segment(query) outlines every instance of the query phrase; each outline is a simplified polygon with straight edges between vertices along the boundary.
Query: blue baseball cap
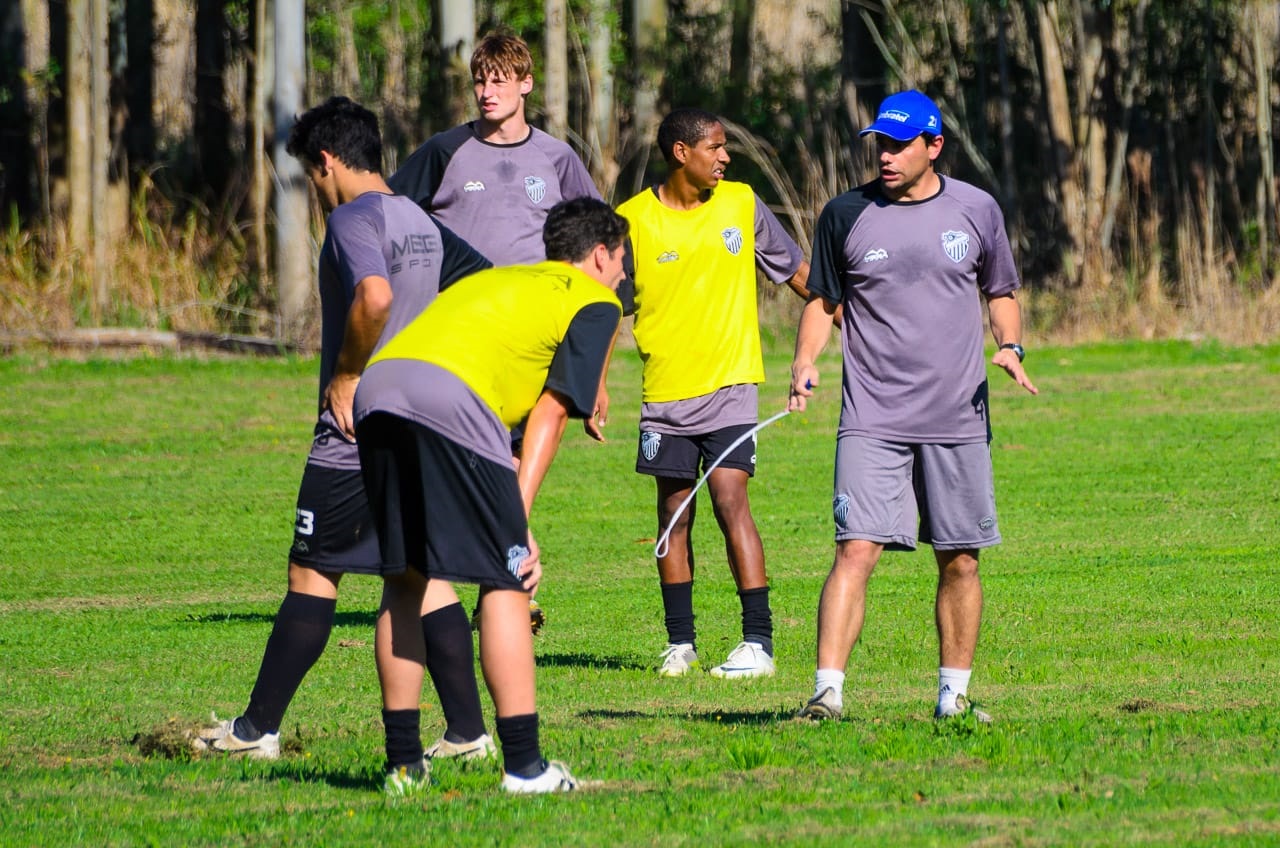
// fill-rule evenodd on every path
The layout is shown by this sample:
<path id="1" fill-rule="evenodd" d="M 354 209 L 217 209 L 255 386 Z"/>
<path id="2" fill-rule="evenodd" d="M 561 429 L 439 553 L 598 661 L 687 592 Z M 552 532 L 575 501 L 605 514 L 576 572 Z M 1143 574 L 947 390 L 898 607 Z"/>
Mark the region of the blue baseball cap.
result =
<path id="1" fill-rule="evenodd" d="M 939 110 L 932 100 L 922 93 L 914 89 L 888 96 L 882 101 L 876 120 L 858 134 L 863 137 L 871 133 L 878 133 L 902 142 L 911 141 L 921 134 L 942 135 L 942 118 Z"/>

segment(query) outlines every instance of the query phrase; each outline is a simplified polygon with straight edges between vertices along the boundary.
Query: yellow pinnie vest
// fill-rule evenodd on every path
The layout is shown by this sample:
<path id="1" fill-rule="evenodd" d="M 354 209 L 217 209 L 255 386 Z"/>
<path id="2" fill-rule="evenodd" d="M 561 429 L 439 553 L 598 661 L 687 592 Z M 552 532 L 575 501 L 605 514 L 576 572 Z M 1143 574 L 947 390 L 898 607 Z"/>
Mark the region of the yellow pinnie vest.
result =
<path id="1" fill-rule="evenodd" d="M 629 222 L 635 265 L 636 304 L 634 334 L 643 365 L 643 402 L 664 402 L 701 396 L 731 385 L 763 382 L 764 374 L 758 327 L 755 246 L 756 196 L 746 184 L 721 180 L 708 201 L 693 210 L 676 210 L 662 204 L 652 190 L 645 190 L 617 208 Z"/>
<path id="2" fill-rule="evenodd" d="M 621 304 L 610 289 L 565 262 L 548 261 L 530 266 L 496 267 L 470 276 L 444 290 L 429 307 L 390 340 L 368 363 L 391 359 L 412 359 L 433 363 L 455 374 L 484 401 L 508 429 L 523 421 L 542 392 L 553 357 L 579 310 L 593 303 L 613 303 L 621 314 Z"/>

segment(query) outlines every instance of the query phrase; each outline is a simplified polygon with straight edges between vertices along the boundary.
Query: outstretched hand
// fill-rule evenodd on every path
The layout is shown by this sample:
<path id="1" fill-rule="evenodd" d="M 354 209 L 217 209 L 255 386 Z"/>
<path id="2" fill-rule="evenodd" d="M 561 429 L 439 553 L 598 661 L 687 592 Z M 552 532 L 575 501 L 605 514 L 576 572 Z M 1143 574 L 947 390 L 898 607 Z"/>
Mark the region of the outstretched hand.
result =
<path id="1" fill-rule="evenodd" d="M 1013 349 L 1005 348 L 996 351 L 991 360 L 992 364 L 996 365 L 1004 369 L 1009 376 L 1018 384 L 1034 395 L 1038 395 L 1038 390 L 1030 380 L 1026 373 L 1022 363 Z"/>

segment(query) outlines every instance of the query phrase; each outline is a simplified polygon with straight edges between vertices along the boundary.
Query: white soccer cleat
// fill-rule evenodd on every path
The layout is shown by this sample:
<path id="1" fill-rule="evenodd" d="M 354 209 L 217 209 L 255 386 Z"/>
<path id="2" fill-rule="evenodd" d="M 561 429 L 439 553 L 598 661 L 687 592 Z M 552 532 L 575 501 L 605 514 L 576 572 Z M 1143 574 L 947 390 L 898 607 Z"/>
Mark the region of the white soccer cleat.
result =
<path id="1" fill-rule="evenodd" d="M 491 737 L 486 733 L 473 740 L 455 743 L 442 736 L 426 750 L 425 755 L 427 759 L 435 759 L 458 758 L 465 761 L 490 758 L 496 755 L 496 747 Z"/>
<path id="2" fill-rule="evenodd" d="M 516 794 L 536 794 L 572 791 L 578 789 L 578 782 L 570 773 L 566 765 L 557 761 L 551 761 L 540 775 L 532 778 L 523 778 L 510 773 L 504 773 L 501 785 L 503 791 Z"/>
<path id="3" fill-rule="evenodd" d="M 988 724 L 993 722 L 993 716 L 976 706 L 965 695 L 957 695 L 954 707 L 945 711 L 939 707 L 935 707 L 934 719 L 938 720 L 964 717 L 971 715 L 977 723 Z"/>
<path id="4" fill-rule="evenodd" d="M 711 675 L 718 678 L 735 679 L 774 676 L 776 668 L 774 660 L 758 642 L 743 641 L 736 646 L 723 664 L 712 669 Z"/>
<path id="5" fill-rule="evenodd" d="M 280 758 L 279 733 L 267 733 L 255 740 L 245 740 L 236 735 L 234 728 L 235 719 L 217 722 L 216 716 L 212 716 L 217 725 L 200 730 L 196 738 L 204 746 L 196 745 L 197 750 L 209 750 L 256 759 L 274 760 Z"/>
<path id="6" fill-rule="evenodd" d="M 431 769 L 429 760 L 424 758 L 420 767 L 406 766 L 400 766 L 390 770 L 386 773 L 383 790 L 386 796 L 396 799 L 409 797 L 425 793 L 431 788 Z"/>
<path id="7" fill-rule="evenodd" d="M 796 714 L 796 718 L 818 721 L 825 720 L 840 720 L 842 713 L 842 699 L 833 687 L 826 687 L 807 702 Z"/>
<path id="8" fill-rule="evenodd" d="M 661 662 L 658 672 L 659 676 L 666 677 L 678 677 L 685 676 L 699 666 L 697 654 L 692 644 L 688 643 L 668 643 L 661 655 Z"/>

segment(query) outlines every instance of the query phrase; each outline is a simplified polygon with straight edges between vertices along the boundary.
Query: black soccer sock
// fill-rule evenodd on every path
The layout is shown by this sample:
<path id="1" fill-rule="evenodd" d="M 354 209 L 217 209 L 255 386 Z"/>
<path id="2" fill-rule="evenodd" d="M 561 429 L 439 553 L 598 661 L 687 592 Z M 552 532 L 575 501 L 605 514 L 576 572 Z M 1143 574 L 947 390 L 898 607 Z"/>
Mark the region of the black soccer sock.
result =
<path id="1" fill-rule="evenodd" d="M 469 620 L 461 603 L 455 603 L 422 616 L 422 626 L 426 650 L 426 668 L 436 691 L 447 726 L 444 736 L 449 742 L 471 741 L 482 735 L 485 731 L 480 699 L 474 666 L 475 661 L 473 639 Z"/>
<path id="2" fill-rule="evenodd" d="M 278 733 L 287 708 L 302 680 L 323 653 L 332 629 L 337 600 L 288 591 L 276 616 L 272 632 L 266 644 L 257 679 L 244 715 L 251 725 L 261 733 Z"/>
<path id="3" fill-rule="evenodd" d="M 751 589 L 739 590 L 738 594 L 740 598 L 742 609 L 742 624 L 743 640 L 760 643 L 769 657 L 773 655 L 772 623 L 768 586 Z"/>
<path id="4" fill-rule="evenodd" d="M 422 764 L 424 754 L 420 733 L 420 711 L 416 709 L 396 710 L 383 709 L 382 714 L 385 732 L 385 748 L 387 760 L 387 770 L 391 771 L 401 766 L 418 767 Z"/>
<path id="5" fill-rule="evenodd" d="M 505 771 L 523 778 L 536 777 L 546 769 L 546 763 L 540 752 L 538 733 L 539 729 L 538 713 L 507 717 L 497 717 L 495 721 L 496 731 L 502 746 Z"/>
<path id="6" fill-rule="evenodd" d="M 696 636 L 692 596 L 693 582 L 664 584 L 660 585 L 665 615 L 665 624 L 668 635 L 668 642 L 672 644 L 686 643 L 694 645 Z"/>

